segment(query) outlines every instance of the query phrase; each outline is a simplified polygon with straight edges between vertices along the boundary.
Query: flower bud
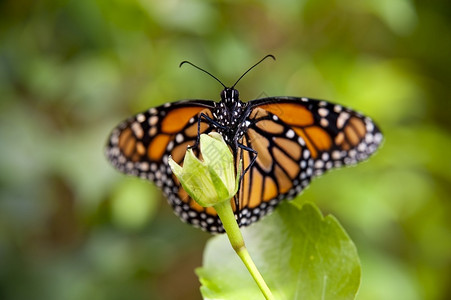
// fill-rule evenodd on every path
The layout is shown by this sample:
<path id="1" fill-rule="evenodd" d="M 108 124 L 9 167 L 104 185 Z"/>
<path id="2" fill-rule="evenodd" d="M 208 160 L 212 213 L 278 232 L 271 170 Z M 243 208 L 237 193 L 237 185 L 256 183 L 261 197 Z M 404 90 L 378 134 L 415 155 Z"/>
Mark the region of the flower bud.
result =
<path id="1" fill-rule="evenodd" d="M 229 148 L 219 133 L 213 132 L 208 135 L 204 134 L 200 135 L 200 151 L 204 161 L 199 160 L 190 148 L 186 152 L 182 167 L 170 158 L 169 163 L 173 173 L 177 177 L 185 191 L 200 205 L 204 207 L 208 207 L 229 200 L 236 194 L 238 187 L 239 175 L 235 174 L 235 160 Z"/>

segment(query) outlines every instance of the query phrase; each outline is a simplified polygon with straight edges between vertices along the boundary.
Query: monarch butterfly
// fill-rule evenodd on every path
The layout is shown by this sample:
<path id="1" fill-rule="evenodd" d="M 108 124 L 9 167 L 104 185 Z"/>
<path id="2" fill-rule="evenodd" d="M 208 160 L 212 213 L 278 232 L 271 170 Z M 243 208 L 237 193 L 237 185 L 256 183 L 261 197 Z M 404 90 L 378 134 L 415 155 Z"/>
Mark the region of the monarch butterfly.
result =
<path id="1" fill-rule="evenodd" d="M 320 100 L 292 97 L 271 97 L 242 102 L 235 87 L 239 80 L 248 72 L 266 58 L 275 56 L 267 55 L 249 69 L 229 88 L 213 75 L 191 63 L 185 61 L 180 64 L 188 63 L 213 77 L 224 87 L 219 102 L 207 100 L 187 100 L 169 103 L 153 108 L 129 118 L 118 125 L 112 132 L 107 143 L 106 154 L 109 160 L 119 171 L 152 181 L 161 189 L 176 213 L 182 220 L 211 233 L 219 233 L 224 231 L 221 221 L 212 207 L 203 208 L 190 198 L 172 172 L 168 164 L 170 155 L 176 163 L 181 164 L 188 146 L 196 148 L 200 133 L 218 132 L 222 135 L 236 159 L 236 168 L 241 167 L 242 176 L 238 193 L 231 202 L 240 226 L 247 226 L 274 210 L 281 200 L 293 198 L 306 188 L 312 179 L 330 169 L 353 164 L 366 159 L 375 152 L 382 140 L 382 134 L 370 118 L 340 105 Z"/>

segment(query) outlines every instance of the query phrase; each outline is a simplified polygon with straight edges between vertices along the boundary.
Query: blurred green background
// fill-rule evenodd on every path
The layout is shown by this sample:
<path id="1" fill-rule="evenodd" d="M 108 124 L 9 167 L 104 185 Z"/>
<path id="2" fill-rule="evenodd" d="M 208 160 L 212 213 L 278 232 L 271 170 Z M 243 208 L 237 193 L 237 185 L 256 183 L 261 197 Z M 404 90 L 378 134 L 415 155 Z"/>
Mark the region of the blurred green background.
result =
<path id="1" fill-rule="evenodd" d="M 358 1 L 306 0 L 261 1 L 143 0 L 43 1 L 3 0 L 0 6 L 0 299 L 200 299 L 199 284 L 193 269 L 202 264 L 202 250 L 209 235 L 180 222 L 158 190 L 151 184 L 118 174 L 103 157 L 103 146 L 110 131 L 122 119 L 153 106 L 185 98 L 219 99 L 220 84 L 189 66 L 178 69 L 181 60 L 189 60 L 207 69 L 228 84 L 233 83 L 244 70 L 268 53 L 275 54 L 277 62 L 267 61 L 247 75 L 238 86 L 243 100 L 276 95 L 304 96 L 332 100 L 361 111 L 375 119 L 386 136 L 384 145 L 375 157 L 357 167 L 332 172 L 315 181 L 297 201 L 309 200 L 318 204 L 325 213 L 334 213 L 357 244 L 362 261 L 363 279 L 358 299 L 451 299 L 451 106 L 450 95 L 451 73 L 451 1 L 373 0 Z"/>

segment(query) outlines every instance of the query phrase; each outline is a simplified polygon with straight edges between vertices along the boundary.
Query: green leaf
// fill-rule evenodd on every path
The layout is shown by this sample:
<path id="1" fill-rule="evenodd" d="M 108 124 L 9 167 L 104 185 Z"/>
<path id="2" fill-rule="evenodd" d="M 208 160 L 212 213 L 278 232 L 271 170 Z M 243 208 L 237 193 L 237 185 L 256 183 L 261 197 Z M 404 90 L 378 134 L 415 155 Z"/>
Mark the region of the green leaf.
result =
<path id="1" fill-rule="evenodd" d="M 276 299 L 332 299 L 336 300 L 345 299 L 354 299 L 360 284 L 361 269 L 357 251 L 352 241 L 336 219 L 330 215 L 323 217 L 318 208 L 312 204 L 308 203 L 300 206 L 290 202 L 283 202 L 274 213 L 251 227 L 242 229 L 245 241 L 250 254 L 268 284 Z M 201 291 L 204 299 L 264 299 L 261 293 L 238 257 L 231 248 L 226 236 L 222 235 L 210 239 L 204 252 L 204 258 L 203 267 L 196 270 L 202 284 Z"/>

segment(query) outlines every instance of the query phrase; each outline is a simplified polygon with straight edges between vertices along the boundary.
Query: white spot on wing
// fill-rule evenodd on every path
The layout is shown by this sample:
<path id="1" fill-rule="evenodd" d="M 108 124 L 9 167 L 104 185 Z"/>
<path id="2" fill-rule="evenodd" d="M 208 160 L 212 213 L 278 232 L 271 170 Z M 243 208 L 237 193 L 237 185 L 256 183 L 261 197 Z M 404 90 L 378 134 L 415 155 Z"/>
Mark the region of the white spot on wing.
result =
<path id="1" fill-rule="evenodd" d="M 337 128 L 339 129 L 343 128 L 343 127 L 345 123 L 349 118 L 350 117 L 349 113 L 345 112 L 341 112 L 338 117 L 337 120 Z"/>
<path id="2" fill-rule="evenodd" d="M 324 162 L 321 160 L 317 160 L 315 163 L 315 168 L 320 169 L 324 167 Z"/>
<path id="3" fill-rule="evenodd" d="M 328 109 L 324 108 L 319 108 L 318 110 L 318 114 L 322 117 L 326 117 L 328 115 L 329 111 Z"/>
<path id="4" fill-rule="evenodd" d="M 332 159 L 337 160 L 341 159 L 342 156 L 341 155 L 340 151 L 336 150 L 334 151 L 333 151 L 331 155 L 332 157 Z"/>
<path id="5" fill-rule="evenodd" d="M 139 169 L 142 171 L 147 171 L 149 170 L 149 166 L 148 162 L 141 162 L 139 166 Z"/>
<path id="6" fill-rule="evenodd" d="M 145 121 L 146 118 L 145 117 L 143 114 L 139 114 L 136 116 L 136 120 L 141 123 Z"/>
<path id="7" fill-rule="evenodd" d="M 177 143 L 179 143 L 183 142 L 184 138 L 182 134 L 180 133 L 176 135 L 175 139 Z"/>
<path id="8" fill-rule="evenodd" d="M 152 115 L 149 119 L 149 124 L 150 126 L 154 126 L 158 121 L 159 118 L 158 117 L 154 115 L 153 117 Z"/>
<path id="9" fill-rule="evenodd" d="M 381 133 L 376 133 L 374 136 L 374 141 L 378 144 L 381 142 L 383 137 Z"/>
<path id="10" fill-rule="evenodd" d="M 286 133 L 286 137 L 289 138 L 293 138 L 295 136 L 295 132 L 293 130 L 289 129 Z"/>
<path id="11" fill-rule="evenodd" d="M 144 133 L 143 129 L 142 128 L 140 123 L 136 122 L 134 122 L 133 124 L 132 122 L 131 128 L 133 131 L 136 137 L 140 139 L 143 137 Z"/>

